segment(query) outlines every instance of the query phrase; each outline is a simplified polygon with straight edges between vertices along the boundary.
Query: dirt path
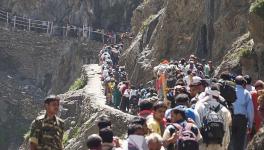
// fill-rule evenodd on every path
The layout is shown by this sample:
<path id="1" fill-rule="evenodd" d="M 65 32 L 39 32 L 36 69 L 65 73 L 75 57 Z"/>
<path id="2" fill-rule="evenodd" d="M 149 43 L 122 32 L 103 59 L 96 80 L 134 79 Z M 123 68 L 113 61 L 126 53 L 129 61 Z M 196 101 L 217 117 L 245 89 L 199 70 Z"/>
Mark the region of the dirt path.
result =
<path id="1" fill-rule="evenodd" d="M 104 89 L 102 85 L 100 76 L 101 71 L 101 67 L 97 64 L 89 64 L 84 66 L 86 74 L 88 78 L 87 84 L 85 88 L 84 88 L 86 93 L 92 97 L 94 97 L 93 101 L 94 100 L 96 100 L 96 104 L 97 103 L 101 105 L 102 103 L 104 106 L 106 99 L 106 98 L 103 92 Z"/>

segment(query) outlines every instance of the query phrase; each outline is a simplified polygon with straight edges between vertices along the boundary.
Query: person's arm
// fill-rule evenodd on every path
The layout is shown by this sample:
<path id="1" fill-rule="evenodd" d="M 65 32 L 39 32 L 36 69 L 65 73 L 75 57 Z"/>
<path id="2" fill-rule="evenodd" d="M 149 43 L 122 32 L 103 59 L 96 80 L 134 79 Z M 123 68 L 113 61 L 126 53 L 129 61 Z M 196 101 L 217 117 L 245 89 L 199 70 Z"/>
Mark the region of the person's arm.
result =
<path id="1" fill-rule="evenodd" d="M 163 137 L 164 142 L 163 145 L 165 148 L 169 146 L 169 144 L 175 144 L 178 138 L 178 133 L 176 129 L 176 132 L 171 135 L 169 130 L 167 128 L 164 132 Z"/>
<path id="2" fill-rule="evenodd" d="M 248 92 L 246 96 L 246 99 L 248 103 L 247 106 L 247 110 L 248 124 L 248 128 L 251 129 L 252 129 L 254 117 L 254 109 L 252 99 L 250 93 Z"/>
<path id="3" fill-rule="evenodd" d="M 200 117 L 197 111 L 195 110 L 193 111 L 195 116 L 195 120 L 194 120 L 198 128 L 201 128 L 201 122 Z"/>
<path id="4" fill-rule="evenodd" d="M 30 150 L 37 150 L 38 140 L 38 139 L 40 132 L 41 128 L 40 130 L 40 126 L 38 122 L 39 121 L 34 120 L 31 125 L 30 132 L 29 140 L 30 146 Z"/>

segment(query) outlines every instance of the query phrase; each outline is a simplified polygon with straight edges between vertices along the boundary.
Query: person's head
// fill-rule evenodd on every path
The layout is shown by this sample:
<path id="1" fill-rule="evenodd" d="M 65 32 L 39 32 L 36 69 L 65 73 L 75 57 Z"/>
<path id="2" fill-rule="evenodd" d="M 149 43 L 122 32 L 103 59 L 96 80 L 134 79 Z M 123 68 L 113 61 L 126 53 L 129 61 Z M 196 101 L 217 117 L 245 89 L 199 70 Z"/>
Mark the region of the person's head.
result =
<path id="1" fill-rule="evenodd" d="M 142 125 L 144 134 L 147 134 L 149 130 L 146 123 L 146 119 L 142 117 L 134 117 L 131 121 L 130 123 L 133 124 L 137 124 Z"/>
<path id="2" fill-rule="evenodd" d="M 193 98 L 194 97 L 199 93 L 203 92 L 204 88 L 204 86 L 202 84 L 202 79 L 200 77 L 196 76 L 195 75 L 192 79 L 192 81 L 189 86 L 190 88 L 190 94 Z"/>
<path id="3" fill-rule="evenodd" d="M 157 133 L 153 133 L 151 134 L 146 137 L 146 141 L 148 145 L 149 150 L 160 150 L 162 146 L 163 141 L 162 137 L 158 134 Z"/>
<path id="4" fill-rule="evenodd" d="M 186 61 L 183 57 L 180 61 L 180 64 L 184 65 Z"/>
<path id="5" fill-rule="evenodd" d="M 175 99 L 176 105 L 184 105 L 188 107 L 190 99 L 189 98 L 187 94 L 178 94 Z"/>
<path id="6" fill-rule="evenodd" d="M 245 75 L 244 78 L 246 80 L 246 84 L 251 84 L 252 83 L 252 79 L 249 75 Z"/>
<path id="7" fill-rule="evenodd" d="M 86 144 L 88 148 L 88 149 L 93 150 L 102 150 L 102 139 L 99 135 L 95 134 L 93 134 L 89 136 L 87 140 Z"/>
<path id="8" fill-rule="evenodd" d="M 173 92 L 174 96 L 177 96 L 178 94 L 185 93 L 186 90 L 184 86 L 178 85 L 174 87 L 174 91 Z"/>
<path id="9" fill-rule="evenodd" d="M 203 66 L 199 65 L 198 64 L 197 68 L 199 71 L 203 71 Z"/>
<path id="10" fill-rule="evenodd" d="M 163 101 L 159 101 L 155 103 L 153 107 L 153 115 L 156 120 L 161 121 L 162 121 L 163 117 L 164 119 L 165 112 L 167 108 L 164 102 Z"/>
<path id="11" fill-rule="evenodd" d="M 174 123 L 180 120 L 186 119 L 185 112 L 186 107 L 182 105 L 178 105 L 180 106 L 176 106 L 176 107 L 172 109 L 171 114 L 171 122 Z"/>
<path id="12" fill-rule="evenodd" d="M 227 80 L 231 80 L 231 77 L 229 72 L 226 71 L 222 73 L 221 72 L 220 79 Z"/>
<path id="13" fill-rule="evenodd" d="M 246 81 L 243 76 L 240 75 L 235 78 L 235 83 L 238 85 L 245 86 L 246 85 Z"/>
<path id="14" fill-rule="evenodd" d="M 109 127 L 110 129 L 111 127 L 111 121 L 109 117 L 104 115 L 100 117 L 99 116 L 97 123 L 97 127 L 98 125 L 99 130 L 105 128 Z"/>
<path id="15" fill-rule="evenodd" d="M 102 139 L 102 142 L 105 143 L 112 143 L 113 141 L 113 135 L 114 137 L 113 132 L 111 128 L 104 128 L 99 130 L 99 135 Z"/>
<path id="16" fill-rule="evenodd" d="M 191 75 L 192 74 L 192 70 L 188 70 L 187 73 L 187 75 Z"/>
<path id="17" fill-rule="evenodd" d="M 145 134 L 145 132 L 143 126 L 140 124 L 130 123 L 128 126 L 128 136 L 131 135 L 139 135 L 144 136 Z"/>
<path id="18" fill-rule="evenodd" d="M 185 83 L 183 79 L 178 79 L 175 84 L 177 87 L 177 85 L 184 86 L 185 86 Z"/>
<path id="19" fill-rule="evenodd" d="M 212 64 L 212 61 L 208 61 L 208 64 L 211 68 Z"/>
<path id="20" fill-rule="evenodd" d="M 219 99 L 219 97 L 221 93 L 220 92 L 219 85 L 217 83 L 213 83 L 210 87 L 207 88 L 205 92 L 207 95 L 211 95 L 213 98 L 218 99 Z"/>
<path id="21" fill-rule="evenodd" d="M 254 86 L 256 90 L 256 91 L 263 90 L 264 88 L 264 82 L 261 80 L 260 80 L 256 81 L 256 83 L 254 85 Z"/>
<path id="22" fill-rule="evenodd" d="M 56 115 L 58 113 L 59 109 L 60 99 L 59 97 L 54 95 L 51 95 L 47 97 L 44 102 L 45 107 L 46 111 L 49 115 Z"/>
<path id="23" fill-rule="evenodd" d="M 154 109 L 153 108 L 153 103 L 151 103 L 151 101 L 147 99 L 142 101 L 141 101 L 139 105 L 139 111 L 150 110 Z"/>
<path id="24" fill-rule="evenodd" d="M 202 59 L 201 62 L 204 66 L 206 64 L 206 60 L 204 59 Z"/>

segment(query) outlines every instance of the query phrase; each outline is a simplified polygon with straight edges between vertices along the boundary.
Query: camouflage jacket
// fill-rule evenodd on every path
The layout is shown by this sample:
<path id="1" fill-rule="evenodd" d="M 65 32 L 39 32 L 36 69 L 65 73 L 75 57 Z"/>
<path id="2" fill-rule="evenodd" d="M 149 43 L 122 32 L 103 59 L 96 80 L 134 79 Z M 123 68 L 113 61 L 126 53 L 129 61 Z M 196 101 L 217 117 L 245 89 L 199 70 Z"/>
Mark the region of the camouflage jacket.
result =
<path id="1" fill-rule="evenodd" d="M 30 132 L 29 142 L 35 143 L 37 145 L 37 149 L 40 150 L 62 150 L 63 148 L 62 139 L 63 141 L 64 128 L 64 124 L 63 120 L 56 116 L 55 117 L 50 119 L 46 115 L 42 115 L 38 117 L 32 122 Z"/>

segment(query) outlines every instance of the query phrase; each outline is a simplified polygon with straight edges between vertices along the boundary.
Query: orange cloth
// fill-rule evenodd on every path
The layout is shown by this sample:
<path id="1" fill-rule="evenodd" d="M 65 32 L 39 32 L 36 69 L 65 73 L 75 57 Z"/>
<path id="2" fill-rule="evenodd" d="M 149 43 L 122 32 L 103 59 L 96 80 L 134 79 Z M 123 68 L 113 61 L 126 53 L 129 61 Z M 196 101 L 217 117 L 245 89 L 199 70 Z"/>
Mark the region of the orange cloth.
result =
<path id="1" fill-rule="evenodd" d="M 254 107 L 254 122 L 256 125 L 256 131 L 258 131 L 261 126 L 261 123 L 262 121 L 259 115 L 258 111 L 258 107 L 259 105 L 257 101 L 258 100 L 258 96 L 257 91 L 252 91 L 251 93 L 253 105 Z"/>

